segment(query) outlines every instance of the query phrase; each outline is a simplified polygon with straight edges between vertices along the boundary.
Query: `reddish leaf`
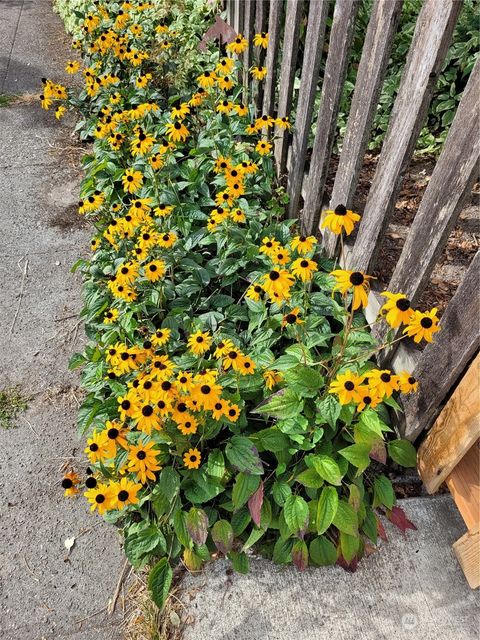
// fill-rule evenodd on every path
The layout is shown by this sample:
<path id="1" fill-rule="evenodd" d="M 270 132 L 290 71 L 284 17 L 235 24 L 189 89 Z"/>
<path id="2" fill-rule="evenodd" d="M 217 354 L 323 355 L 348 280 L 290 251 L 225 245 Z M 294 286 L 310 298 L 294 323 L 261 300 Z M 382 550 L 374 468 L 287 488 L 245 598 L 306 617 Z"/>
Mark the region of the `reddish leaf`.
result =
<path id="1" fill-rule="evenodd" d="M 406 516 L 405 512 L 400 507 L 394 506 L 390 512 L 388 509 L 386 514 L 388 518 L 395 526 L 401 530 L 404 535 L 407 529 L 417 530 L 416 525 L 411 522 Z"/>
<path id="2" fill-rule="evenodd" d="M 341 554 L 340 554 L 337 560 L 336 564 L 341 567 L 346 571 L 350 572 L 351 573 L 355 573 L 357 569 L 358 563 L 358 558 L 356 557 L 353 558 L 350 563 L 345 560 Z"/>
<path id="3" fill-rule="evenodd" d="M 209 40 L 219 40 L 220 44 L 225 44 L 233 41 L 237 34 L 234 29 L 218 16 L 217 16 L 215 22 L 205 33 L 199 45 L 199 49 L 202 51 L 206 51 L 206 45 Z"/>
<path id="4" fill-rule="evenodd" d="M 304 571 L 308 565 L 308 549 L 306 544 L 303 540 L 299 540 L 294 543 L 292 550 L 292 561 L 293 563 L 299 571 Z"/>
<path id="5" fill-rule="evenodd" d="M 377 524 L 377 529 L 379 537 L 385 542 L 387 542 L 388 541 L 386 532 L 380 519 L 376 516 Z"/>
<path id="6" fill-rule="evenodd" d="M 192 539 L 196 544 L 201 545 L 205 543 L 208 535 L 208 518 L 205 512 L 201 509 L 192 507 L 186 517 L 186 527 Z"/>
<path id="7" fill-rule="evenodd" d="M 387 458 L 387 453 L 385 445 L 383 440 L 378 440 L 373 442 L 369 457 L 383 464 L 386 464 Z"/>
<path id="8" fill-rule="evenodd" d="M 261 510 L 263 502 L 264 494 L 264 489 L 263 482 L 260 480 L 260 484 L 257 490 L 251 496 L 248 501 L 248 507 L 253 521 L 258 528 L 260 526 L 261 514 Z"/>

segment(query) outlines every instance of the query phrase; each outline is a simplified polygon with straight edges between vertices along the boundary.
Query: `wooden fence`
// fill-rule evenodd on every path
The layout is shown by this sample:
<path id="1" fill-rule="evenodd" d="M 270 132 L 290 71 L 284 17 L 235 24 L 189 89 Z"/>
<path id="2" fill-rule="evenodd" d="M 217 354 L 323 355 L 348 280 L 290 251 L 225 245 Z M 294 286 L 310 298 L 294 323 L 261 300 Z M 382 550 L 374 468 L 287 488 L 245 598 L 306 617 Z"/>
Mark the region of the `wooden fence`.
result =
<path id="1" fill-rule="evenodd" d="M 343 204 L 351 208 L 402 7 L 404 0 L 374 0 L 357 74 L 356 83 L 330 200 L 325 202 L 325 185 L 337 128 L 337 120 L 359 5 L 358 0 L 335 0 L 331 25 L 327 30 L 330 1 L 325 0 L 225 0 L 227 20 L 238 33 L 243 33 L 249 40 L 249 47 L 243 56 L 245 83 L 249 82 L 248 68 L 253 64 L 266 64 L 267 79 L 255 96 L 257 112 L 281 117 L 296 113 L 293 133 L 277 130 L 275 156 L 278 175 L 285 180 L 290 198 L 288 216 L 298 217 L 303 231 L 321 236 L 324 251 L 332 257 L 337 251 L 336 237 L 328 231 L 321 234 L 319 227 L 322 211 Z M 369 272 L 372 268 L 393 212 L 403 178 L 426 118 L 437 79 L 447 52 L 462 4 L 461 0 L 424 0 L 418 19 L 379 159 L 355 242 L 346 248 L 345 266 Z M 480 96 L 480 59 L 473 68 L 446 140 L 387 288 L 402 292 L 416 305 L 455 225 L 463 203 L 477 177 L 480 146 L 478 131 Z M 480 257 L 478 253 L 441 319 L 442 331 L 422 353 L 404 345 L 392 347 L 382 362 L 396 370 L 408 369 L 422 381 L 419 393 L 404 402 L 403 432 L 413 441 L 423 429 L 430 427 L 479 348 L 478 328 Z M 265 60 L 252 50 L 252 35 L 263 31 L 268 32 L 270 41 Z M 380 306 L 377 295 L 372 292 L 366 318 L 373 322 Z M 301 68 L 297 68 L 300 27 L 305 27 Z M 314 118 L 317 126 L 312 149 L 308 149 Z M 315 114 L 314 108 L 316 92 L 321 91 L 320 106 Z M 293 90 L 296 74 L 300 80 L 298 92 Z M 319 78 L 322 59 L 324 63 L 323 78 Z"/>

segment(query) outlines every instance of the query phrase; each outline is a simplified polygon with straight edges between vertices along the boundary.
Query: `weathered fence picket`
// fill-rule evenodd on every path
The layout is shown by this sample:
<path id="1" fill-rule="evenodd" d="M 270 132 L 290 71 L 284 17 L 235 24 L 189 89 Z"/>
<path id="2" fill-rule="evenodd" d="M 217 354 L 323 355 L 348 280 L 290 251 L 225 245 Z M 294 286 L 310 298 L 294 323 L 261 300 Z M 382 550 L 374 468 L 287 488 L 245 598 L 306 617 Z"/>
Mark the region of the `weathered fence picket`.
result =
<path id="1" fill-rule="evenodd" d="M 295 112 L 294 132 L 276 131 L 275 154 L 277 173 L 286 183 L 289 200 L 288 215 L 300 219 L 302 231 L 320 236 L 319 219 L 323 207 L 327 208 L 324 195 L 326 179 L 336 135 L 338 111 L 347 71 L 359 0 L 311 0 L 226 0 L 227 16 L 242 28 L 249 41 L 253 23 L 256 33 L 268 31 L 270 40 L 266 55 L 267 76 L 256 96 L 257 112 L 282 117 Z M 424 0 L 418 19 L 375 174 L 355 242 L 345 246 L 344 266 L 367 272 L 371 270 L 391 217 L 404 173 L 413 154 L 453 32 L 462 4 L 461 0 Z M 478 174 L 479 136 L 475 135 L 479 120 L 480 90 L 480 61 L 476 62 L 468 81 L 451 128 L 408 235 L 388 288 L 405 293 L 413 305 L 417 304 L 458 217 L 463 202 Z M 423 381 L 419 394 L 404 398 L 405 420 L 403 427 L 406 438 L 415 439 L 422 430 L 431 426 L 440 409 L 479 347 L 477 323 L 480 258 L 478 253 L 441 319 L 442 329 L 434 343 L 421 352 L 408 343 L 390 351 L 381 361 L 396 370 L 408 369 Z M 343 204 L 351 208 L 379 97 L 404 0 L 374 0 L 356 78 L 356 83 L 328 209 Z M 367 320 L 373 324 L 381 304 L 378 293 L 371 292 L 366 313 Z M 251 65 L 261 63 L 264 50 L 246 51 L 243 58 L 245 78 Z M 336 252 L 336 237 L 323 231 L 322 249 L 331 257 Z M 313 148 L 308 161 L 314 102 L 321 90 Z M 295 102 L 294 85 L 296 76 L 300 78 L 298 96 Z M 299 35 L 303 26 L 301 57 L 298 65 Z M 378 338 L 385 339 L 385 332 L 372 327 Z M 331 7 L 334 11 L 331 27 L 326 27 Z M 327 50 L 323 78 L 319 70 Z"/>

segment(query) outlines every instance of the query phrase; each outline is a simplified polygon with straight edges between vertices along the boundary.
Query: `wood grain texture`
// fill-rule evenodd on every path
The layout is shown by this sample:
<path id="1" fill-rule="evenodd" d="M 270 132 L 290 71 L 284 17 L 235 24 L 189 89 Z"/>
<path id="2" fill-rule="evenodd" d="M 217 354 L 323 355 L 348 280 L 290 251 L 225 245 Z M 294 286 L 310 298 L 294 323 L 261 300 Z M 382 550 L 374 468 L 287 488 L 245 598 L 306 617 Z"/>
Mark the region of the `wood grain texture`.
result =
<path id="1" fill-rule="evenodd" d="M 238 34 L 243 33 L 244 15 L 244 6 L 245 4 L 243 0 L 235 0 L 234 5 L 234 15 L 233 19 L 234 25 L 233 23 L 234 28 Z"/>
<path id="2" fill-rule="evenodd" d="M 464 573 L 468 583 L 473 590 L 480 586 L 480 532 L 478 528 L 468 532 L 453 545 L 453 550 Z"/>
<path id="3" fill-rule="evenodd" d="M 477 355 L 437 419 L 434 425 L 421 445 L 418 452 L 418 471 L 429 493 L 434 493 L 480 437 L 480 355 Z"/>
<path id="4" fill-rule="evenodd" d="M 479 350 L 480 338 L 478 330 L 480 279 L 480 251 L 478 251 L 458 289 L 448 305 L 440 323 L 441 331 L 435 334 L 434 341 L 425 348 L 413 373 L 416 378 L 421 381 L 418 393 L 404 396 L 405 423 L 403 427 L 405 437 L 414 441 L 422 430 L 429 427 L 435 420 L 447 395 L 454 386 L 469 363 Z"/>
<path id="5" fill-rule="evenodd" d="M 263 106 L 262 109 L 263 113 L 270 115 L 274 114 L 275 95 L 275 91 L 277 75 L 277 69 L 281 21 L 283 6 L 283 0 L 270 0 L 270 9 L 268 21 L 269 45 L 267 49 L 266 59 L 267 75 L 264 84 Z"/>
<path id="6" fill-rule="evenodd" d="M 270 0 L 259 0 L 251 3 L 256 5 L 255 22 L 255 33 L 268 32 L 268 24 L 270 4 Z M 265 81 L 255 82 L 255 96 L 256 116 L 261 115 L 262 111 L 264 96 L 264 85 Z M 262 47 L 255 47 L 253 59 L 256 65 L 260 68 L 264 66 L 266 55 L 266 50 Z"/>
<path id="7" fill-rule="evenodd" d="M 243 99 L 244 103 L 248 103 L 248 98 L 250 94 L 250 88 L 252 84 L 249 70 L 252 64 L 253 58 L 253 40 L 254 30 L 255 8 L 255 3 L 246 1 L 244 9 L 244 24 L 243 29 L 245 38 L 248 40 L 248 46 L 243 55 Z"/>
<path id="8" fill-rule="evenodd" d="M 467 452 L 447 478 L 446 483 L 461 515 L 468 529 L 478 528 L 480 525 L 480 449 L 479 447 L 480 441 L 477 441 Z"/>
<path id="9" fill-rule="evenodd" d="M 307 29 L 305 39 L 305 44 L 295 122 L 295 128 L 290 149 L 287 192 L 290 198 L 288 209 L 288 215 L 292 218 L 298 216 L 298 206 L 301 193 L 309 135 L 318 81 L 320 64 L 322 56 L 326 23 L 329 7 L 328 2 L 312 2 L 309 6 Z"/>
<path id="10" fill-rule="evenodd" d="M 352 264 L 359 271 L 370 271 L 394 208 L 402 178 L 412 154 L 421 129 L 424 123 L 435 85 L 445 57 L 462 3 L 455 0 L 425 0 L 417 20 L 415 32 L 408 56 L 375 175 L 372 184 L 354 248 Z"/>
<path id="11" fill-rule="evenodd" d="M 334 140 L 337 117 L 346 74 L 349 55 L 353 37 L 354 24 L 360 3 L 356 0 L 337 0 L 335 6 L 321 96 L 320 106 L 317 118 L 317 125 L 312 154 L 310 168 L 307 179 L 306 193 L 303 211 L 301 217 L 302 232 L 308 235 L 312 233 L 318 234 L 319 219 L 327 172 Z"/>
<path id="12" fill-rule="evenodd" d="M 358 70 L 347 126 L 333 188 L 329 208 L 333 209 L 340 204 L 344 204 L 347 208 L 351 207 L 371 129 L 379 98 L 387 64 L 392 46 L 404 0 L 375 0 L 369 22 Z M 327 230 L 323 235 L 323 244 L 325 252 L 331 257 L 335 254 L 338 243 L 338 237 Z"/>
<path id="13" fill-rule="evenodd" d="M 286 8 L 284 38 L 282 50 L 282 55 L 278 103 L 278 117 L 289 116 L 291 109 L 299 40 L 299 34 L 303 5 L 303 0 L 287 0 Z M 279 176 L 285 172 L 288 147 L 290 136 L 289 131 L 282 131 L 275 143 L 275 154 L 277 173 Z"/>

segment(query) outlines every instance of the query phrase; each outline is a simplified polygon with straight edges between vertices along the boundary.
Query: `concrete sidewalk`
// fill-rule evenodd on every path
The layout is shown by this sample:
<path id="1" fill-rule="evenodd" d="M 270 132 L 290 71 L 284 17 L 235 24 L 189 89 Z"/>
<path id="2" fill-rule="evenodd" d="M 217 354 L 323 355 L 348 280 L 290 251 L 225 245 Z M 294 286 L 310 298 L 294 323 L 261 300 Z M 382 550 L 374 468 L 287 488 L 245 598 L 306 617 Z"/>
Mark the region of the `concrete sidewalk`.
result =
<path id="1" fill-rule="evenodd" d="M 418 531 L 408 531 L 406 538 L 388 522 L 386 528 L 389 542 L 360 563 L 356 573 L 352 575 L 337 567 L 309 569 L 301 573 L 290 567 L 277 567 L 260 558 L 252 558 L 249 575 L 232 574 L 227 561 L 212 562 L 199 577 L 189 576 L 184 580 L 179 596 L 186 608 L 182 610 L 182 619 L 192 621 L 185 629 L 183 640 L 461 640 L 477 640 L 479 636 L 479 593 L 470 590 L 451 549 L 451 544 L 465 532 L 465 527 L 450 496 L 404 500 L 401 504 L 408 516 L 418 526 Z"/>
<path id="2" fill-rule="evenodd" d="M 81 153 L 71 135 L 74 122 L 59 126 L 52 112 L 43 113 L 37 101 L 0 108 L 0 279 L 2 290 L 0 321 L 0 390 L 18 384 L 23 394 L 31 398 L 28 411 L 18 418 L 18 427 L 0 433 L 0 640 L 111 640 L 120 638 L 120 615 L 106 616 L 105 607 L 113 594 L 123 563 L 117 531 L 89 512 L 85 500 L 65 500 L 61 486 L 62 464 L 70 456 L 83 471 L 82 453 L 83 442 L 76 434 L 76 416 L 80 395 L 77 376 L 66 371 L 70 354 L 83 348 L 83 329 L 76 315 L 81 307 L 79 277 L 71 275 L 70 268 L 81 254 L 88 255 L 90 232 L 76 212 L 80 177 L 78 169 Z M 71 55 L 61 21 L 53 13 L 50 0 L 0 0 L 0 94 L 41 93 L 41 76 L 67 82 L 64 64 Z M 63 541 L 75 536 L 75 545 L 68 555 Z"/>

